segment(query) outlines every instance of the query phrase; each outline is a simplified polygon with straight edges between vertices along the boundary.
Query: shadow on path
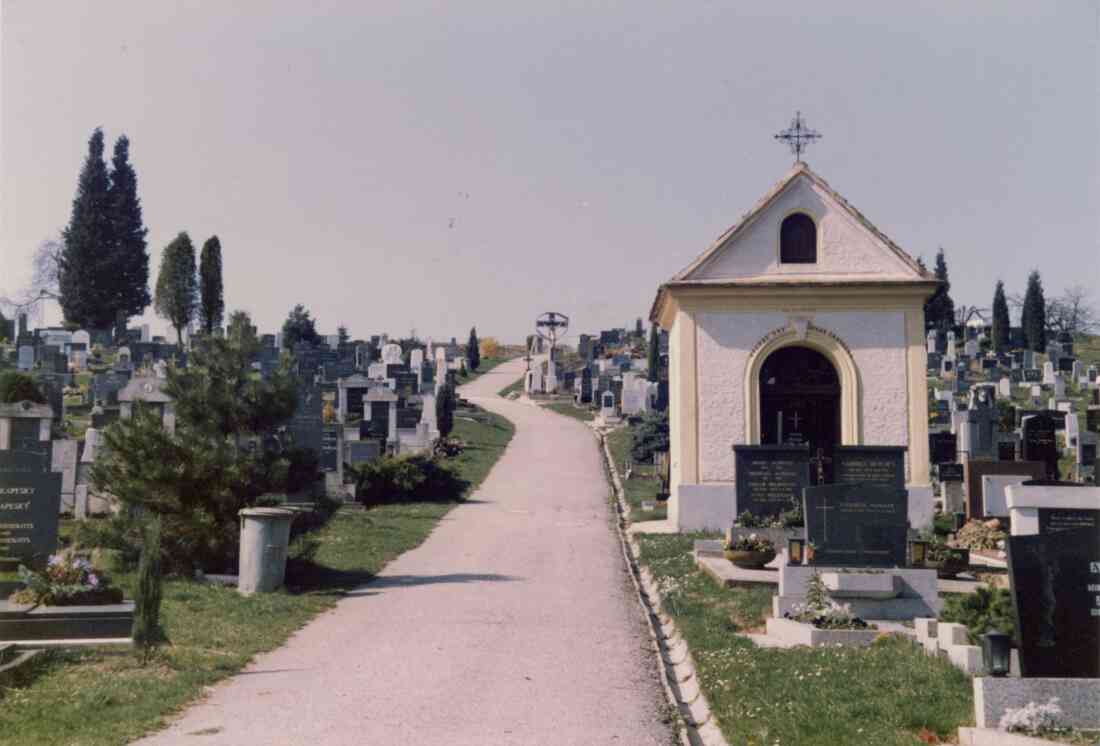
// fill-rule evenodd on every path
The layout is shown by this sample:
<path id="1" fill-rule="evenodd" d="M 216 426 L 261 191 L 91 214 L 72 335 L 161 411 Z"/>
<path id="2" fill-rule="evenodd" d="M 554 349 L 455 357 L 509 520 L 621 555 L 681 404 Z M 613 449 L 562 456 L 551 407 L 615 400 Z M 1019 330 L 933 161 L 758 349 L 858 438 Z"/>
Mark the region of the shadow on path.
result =
<path id="1" fill-rule="evenodd" d="M 364 587 L 349 592 L 345 595 L 352 596 L 365 595 L 381 589 L 455 583 L 510 582 L 524 579 L 519 577 L 492 573 L 452 573 L 440 575 L 403 575 L 385 576 L 376 578 Z"/>

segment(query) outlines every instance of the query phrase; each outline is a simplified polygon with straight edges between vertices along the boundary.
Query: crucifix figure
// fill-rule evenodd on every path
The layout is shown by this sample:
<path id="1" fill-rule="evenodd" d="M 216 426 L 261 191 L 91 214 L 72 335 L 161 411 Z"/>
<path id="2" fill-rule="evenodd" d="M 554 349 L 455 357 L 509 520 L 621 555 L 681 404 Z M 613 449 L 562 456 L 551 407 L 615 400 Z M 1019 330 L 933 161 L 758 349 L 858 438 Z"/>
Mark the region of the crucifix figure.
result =
<path id="1" fill-rule="evenodd" d="M 793 426 L 797 432 L 799 428 L 799 424 L 802 419 L 797 411 L 793 414 L 792 418 Z"/>
<path id="2" fill-rule="evenodd" d="M 817 132 L 807 127 L 798 110 L 795 117 L 788 128 L 774 135 L 774 139 L 783 141 L 787 143 L 791 151 L 796 157 L 796 163 L 801 161 L 801 154 L 810 143 L 823 137 Z"/>
<path id="3" fill-rule="evenodd" d="M 816 452 L 816 457 L 810 459 L 809 463 L 815 466 L 817 471 L 817 484 L 824 484 L 825 479 L 824 468 L 827 463 L 831 463 L 832 459 L 824 455 L 824 451 L 822 448 L 818 448 Z"/>

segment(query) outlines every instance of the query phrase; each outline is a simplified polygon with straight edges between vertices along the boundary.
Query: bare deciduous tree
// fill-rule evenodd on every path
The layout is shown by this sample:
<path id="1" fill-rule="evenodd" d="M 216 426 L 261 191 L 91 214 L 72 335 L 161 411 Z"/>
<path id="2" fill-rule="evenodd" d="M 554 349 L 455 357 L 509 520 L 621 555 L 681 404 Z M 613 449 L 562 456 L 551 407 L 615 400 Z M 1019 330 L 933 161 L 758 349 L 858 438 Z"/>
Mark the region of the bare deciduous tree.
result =
<path id="1" fill-rule="evenodd" d="M 1100 318 L 1091 298 L 1091 292 L 1086 287 L 1078 285 L 1067 288 L 1062 295 L 1047 302 L 1046 321 L 1048 332 L 1078 334 L 1091 333 L 1100 328 Z"/>
<path id="2" fill-rule="evenodd" d="M 12 315 L 25 313 L 39 323 L 42 319 L 45 302 L 58 300 L 60 296 L 59 279 L 59 263 L 64 245 L 59 239 L 47 239 L 38 244 L 32 258 L 32 275 L 29 284 L 13 296 L 0 296 L 0 307 Z"/>

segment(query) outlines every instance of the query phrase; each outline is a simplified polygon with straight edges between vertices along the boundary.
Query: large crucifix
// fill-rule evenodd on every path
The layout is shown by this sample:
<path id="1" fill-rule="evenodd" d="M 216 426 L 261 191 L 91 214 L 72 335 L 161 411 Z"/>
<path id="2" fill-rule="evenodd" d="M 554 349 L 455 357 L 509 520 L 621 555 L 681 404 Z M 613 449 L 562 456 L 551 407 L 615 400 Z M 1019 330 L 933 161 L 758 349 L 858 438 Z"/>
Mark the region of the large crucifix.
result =
<path id="1" fill-rule="evenodd" d="M 792 152 L 796 157 L 796 162 L 801 162 L 801 155 L 808 145 L 822 137 L 818 132 L 807 127 L 799 110 L 796 114 L 788 128 L 774 135 L 774 139 L 786 142 Z"/>

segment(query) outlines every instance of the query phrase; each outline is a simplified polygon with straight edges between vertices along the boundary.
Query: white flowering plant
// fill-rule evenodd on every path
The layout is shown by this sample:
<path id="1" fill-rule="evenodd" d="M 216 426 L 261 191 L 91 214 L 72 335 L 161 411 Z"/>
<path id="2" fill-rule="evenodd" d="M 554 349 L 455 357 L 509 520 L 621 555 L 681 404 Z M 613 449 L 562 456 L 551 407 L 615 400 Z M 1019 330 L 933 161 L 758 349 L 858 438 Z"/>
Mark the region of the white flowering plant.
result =
<path id="1" fill-rule="evenodd" d="M 770 539 L 765 536 L 752 533 L 747 535 L 743 535 L 726 542 L 725 549 L 731 551 L 774 552 L 775 548 L 774 544 Z"/>
<path id="2" fill-rule="evenodd" d="M 1063 711 L 1058 704 L 1058 698 L 1051 698 L 1046 704 L 1039 704 L 1031 701 L 1023 707 L 1006 709 L 999 723 L 999 728 L 1004 731 L 1035 734 L 1048 733 L 1063 730 L 1060 721 Z"/>
<path id="3" fill-rule="evenodd" d="M 9 596 L 12 602 L 21 604 L 62 605 L 96 604 L 121 602 L 123 597 L 121 590 L 111 587 L 109 578 L 96 570 L 88 560 L 71 552 L 63 552 L 49 557 L 45 570 L 37 571 L 20 564 L 17 575 L 25 587 Z"/>

